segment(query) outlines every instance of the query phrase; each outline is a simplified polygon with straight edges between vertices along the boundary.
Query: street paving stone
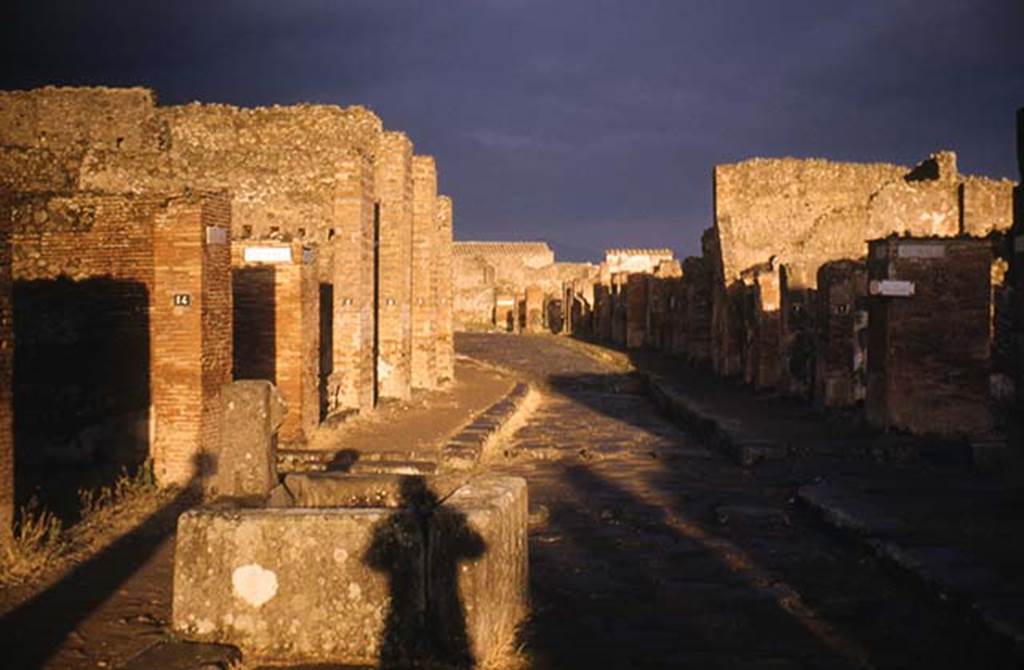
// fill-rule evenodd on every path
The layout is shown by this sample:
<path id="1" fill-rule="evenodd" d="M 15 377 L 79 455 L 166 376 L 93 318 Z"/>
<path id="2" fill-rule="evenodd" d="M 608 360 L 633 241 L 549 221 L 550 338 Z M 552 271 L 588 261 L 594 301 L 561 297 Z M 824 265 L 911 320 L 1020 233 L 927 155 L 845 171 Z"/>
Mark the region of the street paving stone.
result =
<path id="1" fill-rule="evenodd" d="M 513 369 L 541 391 L 543 400 L 524 426 L 503 444 L 491 469 L 525 477 L 530 484 L 532 616 L 522 630 L 521 641 L 535 668 L 929 668 L 1016 668 L 1011 650 L 963 613 L 940 601 L 877 559 L 871 552 L 831 531 L 795 501 L 796 483 L 782 469 L 745 470 L 724 459 L 662 417 L 631 377 L 555 338 L 460 333 L 456 343 L 458 352 Z"/>

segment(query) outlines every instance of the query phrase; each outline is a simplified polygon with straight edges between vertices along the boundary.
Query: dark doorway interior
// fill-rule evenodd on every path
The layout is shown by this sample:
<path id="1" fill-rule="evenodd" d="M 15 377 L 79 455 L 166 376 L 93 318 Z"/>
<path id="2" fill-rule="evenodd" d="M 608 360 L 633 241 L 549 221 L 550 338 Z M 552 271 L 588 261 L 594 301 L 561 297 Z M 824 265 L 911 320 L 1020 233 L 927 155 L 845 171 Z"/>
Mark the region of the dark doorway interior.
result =
<path id="1" fill-rule="evenodd" d="M 326 420 L 329 409 L 329 399 L 328 395 L 329 379 L 333 372 L 333 288 L 332 284 L 320 283 L 319 288 L 319 327 L 320 331 L 319 348 L 319 421 Z"/>
<path id="2" fill-rule="evenodd" d="M 232 269 L 233 310 L 233 376 L 234 380 L 251 379 L 262 379 L 276 383 L 275 269 L 271 266 L 259 266 Z"/>
<path id="3" fill-rule="evenodd" d="M 62 279 L 15 282 L 13 291 L 15 348 L 13 385 L 14 397 L 14 427 L 17 504 L 24 505 L 32 498 L 69 522 L 77 518 L 79 508 L 78 489 L 109 485 L 124 468 L 138 467 L 149 453 L 150 365 L 150 334 L 148 289 L 142 283 L 101 278 L 78 281 Z"/>

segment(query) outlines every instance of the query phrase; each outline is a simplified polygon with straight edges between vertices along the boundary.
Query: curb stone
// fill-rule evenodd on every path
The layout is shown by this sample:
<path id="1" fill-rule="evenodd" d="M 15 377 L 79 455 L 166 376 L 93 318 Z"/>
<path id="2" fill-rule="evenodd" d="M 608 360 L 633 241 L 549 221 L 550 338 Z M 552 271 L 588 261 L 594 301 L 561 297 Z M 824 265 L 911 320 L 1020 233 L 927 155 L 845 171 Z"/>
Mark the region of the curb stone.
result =
<path id="1" fill-rule="evenodd" d="M 744 430 L 737 420 L 716 414 L 712 408 L 696 399 L 679 392 L 658 375 L 641 370 L 640 374 L 645 381 L 650 396 L 661 411 L 682 426 L 696 433 L 713 447 L 743 467 L 749 467 L 762 461 L 783 459 L 788 457 L 788 448 L 777 441 L 755 436 Z"/>
<path id="2" fill-rule="evenodd" d="M 904 522 L 857 498 L 839 486 L 828 481 L 800 486 L 796 497 L 831 526 L 860 540 L 879 558 L 910 574 L 942 600 L 949 600 L 961 606 L 992 633 L 1013 645 L 1018 660 L 1024 660 L 1024 596 L 1013 597 L 1005 594 L 999 576 L 955 548 L 916 541 L 913 530 Z"/>
<path id="3" fill-rule="evenodd" d="M 483 412 L 449 439 L 442 448 L 438 470 L 444 472 L 466 470 L 476 467 L 482 459 L 487 447 L 497 438 L 521 409 L 530 394 L 531 388 L 527 383 L 519 382 L 506 396 Z"/>

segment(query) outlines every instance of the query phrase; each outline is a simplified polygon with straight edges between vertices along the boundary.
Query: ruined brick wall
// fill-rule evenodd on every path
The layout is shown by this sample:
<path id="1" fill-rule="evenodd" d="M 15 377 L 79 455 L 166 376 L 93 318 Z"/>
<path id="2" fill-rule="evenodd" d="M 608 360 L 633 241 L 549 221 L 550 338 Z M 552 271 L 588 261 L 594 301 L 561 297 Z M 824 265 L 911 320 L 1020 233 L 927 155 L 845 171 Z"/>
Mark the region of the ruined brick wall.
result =
<path id="1" fill-rule="evenodd" d="M 814 159 L 764 159 L 757 158 L 738 163 L 715 166 L 714 177 L 715 228 L 720 256 L 712 260 L 720 264 L 723 281 L 728 285 L 739 279 L 740 273 L 756 264 L 767 262 L 774 256 L 779 263 L 794 263 L 817 251 L 813 246 L 824 245 L 822 261 L 838 258 L 859 258 L 865 254 L 866 205 L 870 196 L 885 184 L 902 178 L 908 169 L 896 165 L 843 163 Z M 844 226 L 829 224 L 829 219 L 845 212 L 855 220 L 844 220 Z M 809 240 L 817 240 L 818 244 L 808 245 Z"/>
<path id="2" fill-rule="evenodd" d="M 682 301 L 683 305 L 682 315 L 683 325 L 674 327 L 674 350 L 678 353 L 684 354 L 691 363 L 698 365 L 706 365 L 710 363 L 711 356 L 712 298 L 712 273 L 708 262 L 703 258 L 691 257 L 684 260 L 683 269 Z M 678 344 L 680 333 L 683 337 L 685 344 Z"/>
<path id="3" fill-rule="evenodd" d="M 131 383 L 142 383 L 141 400 L 147 407 L 103 408 L 102 414 L 149 412 L 152 432 L 147 438 L 157 477 L 161 482 L 183 484 L 193 480 L 201 453 L 215 451 L 220 436 L 216 396 L 222 384 L 230 381 L 231 337 L 224 324 L 231 322 L 227 244 L 227 238 L 230 212 L 224 195 L 189 193 L 181 196 L 21 195 L 9 198 L 2 206 L 3 224 L 11 226 L 13 251 L 12 271 L 15 281 L 24 283 L 27 296 L 47 294 L 84 295 L 82 288 L 100 282 L 103 302 L 115 311 L 98 316 L 105 328 L 116 327 L 113 336 L 126 365 L 144 366 L 144 378 L 132 377 Z M 108 370 L 98 382 L 122 382 L 128 370 Z M 220 226 L 221 233 L 207 242 L 208 226 Z M 103 394 L 97 386 L 92 394 Z"/>
<path id="4" fill-rule="evenodd" d="M 969 176 L 962 179 L 959 188 L 960 229 L 963 234 L 971 236 L 982 237 L 998 232 L 1008 231 L 1013 226 L 1013 195 L 1014 183 L 1008 180 L 998 180 Z"/>
<path id="5" fill-rule="evenodd" d="M 235 332 L 236 347 L 247 350 L 235 353 L 234 379 L 267 379 L 276 385 L 288 408 L 279 431 L 280 441 L 288 443 L 303 443 L 319 422 L 321 413 L 319 368 L 320 355 L 319 293 L 314 253 L 298 243 L 277 243 L 236 240 L 232 246 L 233 288 L 235 299 L 234 313 L 238 327 Z M 281 253 L 279 260 L 267 260 L 267 255 L 273 251 Z"/>
<path id="6" fill-rule="evenodd" d="M 555 262 L 554 252 L 544 242 L 494 242 L 458 241 L 453 245 L 454 260 L 454 317 L 458 328 L 478 327 L 492 322 L 495 295 L 499 293 L 523 293 L 530 284 L 538 286 L 548 295 L 557 295 L 561 288 L 563 272 Z"/>
<path id="7" fill-rule="evenodd" d="M 863 261 L 836 261 L 826 264 L 819 270 L 815 303 L 817 335 L 813 398 L 818 406 L 839 408 L 851 406 L 864 399 L 866 391 L 867 315 L 867 267 Z"/>
<path id="8" fill-rule="evenodd" d="M 159 169 L 158 157 L 167 144 L 166 128 L 158 120 L 152 91 L 140 88 L 78 88 L 47 87 L 30 91 L 0 92 L 0 187 L 14 192 L 66 192 L 83 189 L 117 192 L 130 191 L 148 179 L 147 173 Z M 104 169 L 99 158 L 106 155 L 119 156 L 122 163 L 129 163 L 127 156 L 133 156 L 132 169 L 111 174 L 109 181 L 117 181 L 112 189 L 95 188 L 88 176 Z"/>
<path id="9" fill-rule="evenodd" d="M 437 174 L 434 158 L 427 156 L 414 156 L 412 161 L 413 183 L 412 281 L 411 315 L 412 345 L 410 368 L 411 383 L 414 388 L 433 389 L 438 385 L 436 328 L 435 321 L 437 314 L 435 302 L 434 279 L 437 245 Z"/>
<path id="10" fill-rule="evenodd" d="M 955 154 L 951 152 L 940 152 L 918 165 L 901 179 L 886 184 L 870 197 L 868 212 L 868 226 L 864 239 L 877 239 L 892 233 L 919 236 L 956 236 L 960 231 L 959 193 L 960 179 L 957 171 Z"/>
<path id="11" fill-rule="evenodd" d="M 454 299 L 453 255 L 453 204 L 450 196 L 438 196 L 436 211 L 436 249 L 433 280 L 436 328 L 435 355 L 438 381 L 442 383 L 454 379 L 454 317 L 453 313 Z"/>
<path id="12" fill-rule="evenodd" d="M 331 413 L 346 410 L 369 411 L 376 402 L 376 368 L 374 334 L 376 281 L 375 266 L 375 246 L 376 212 L 373 164 L 367 156 L 357 155 L 339 163 L 334 205 L 336 233 L 327 251 L 332 254 L 334 295 L 335 299 L 333 333 L 333 368 L 328 391 L 328 409 Z"/>
<path id="13" fill-rule="evenodd" d="M 0 224 L 0 549 L 10 539 L 14 514 L 14 457 L 12 392 L 14 343 L 13 336 L 13 320 L 11 294 L 11 255 L 9 230 Z"/>
<path id="14" fill-rule="evenodd" d="M 375 182 L 380 209 L 379 273 L 378 352 L 377 375 L 379 396 L 400 399 L 410 398 L 411 329 L 412 207 L 412 144 L 403 133 L 387 132 L 383 137 L 375 166 Z"/>
<path id="15" fill-rule="evenodd" d="M 816 348 L 816 289 L 808 287 L 817 285 L 817 279 L 812 280 L 794 273 L 789 266 L 783 265 L 779 271 L 780 311 L 779 334 L 779 389 L 788 394 L 810 398 L 814 383 Z"/>
<path id="16" fill-rule="evenodd" d="M 920 434 L 959 435 L 980 435 L 991 429 L 993 421 L 989 395 L 991 270 L 993 255 L 990 241 L 969 238 L 941 239 L 893 238 L 871 242 L 868 264 L 870 297 L 867 418 L 875 425 L 897 428 Z M 893 296 L 912 291 L 912 295 Z"/>

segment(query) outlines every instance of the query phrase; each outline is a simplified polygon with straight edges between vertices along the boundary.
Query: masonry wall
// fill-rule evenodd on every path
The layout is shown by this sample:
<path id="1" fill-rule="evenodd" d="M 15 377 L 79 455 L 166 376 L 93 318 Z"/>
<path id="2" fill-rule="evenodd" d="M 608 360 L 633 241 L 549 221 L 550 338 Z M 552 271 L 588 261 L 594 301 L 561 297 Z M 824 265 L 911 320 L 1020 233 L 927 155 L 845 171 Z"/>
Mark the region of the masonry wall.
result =
<path id="1" fill-rule="evenodd" d="M 438 386 L 437 359 L 437 327 L 435 321 L 437 317 L 436 297 L 434 285 L 438 243 L 437 224 L 437 174 L 434 158 L 427 156 L 414 156 L 412 160 L 413 191 L 411 328 L 412 333 L 411 370 L 411 383 L 414 388 L 433 389 Z"/>
<path id="2" fill-rule="evenodd" d="M 866 390 L 867 316 L 867 267 L 862 261 L 836 261 L 822 266 L 818 275 L 816 301 L 817 342 L 815 348 L 814 400 L 818 406 L 838 408 L 851 406 L 864 399 Z"/>
<path id="3" fill-rule="evenodd" d="M 9 230 L 4 226 L 0 226 L 0 548 L 10 540 L 14 513 L 14 443 L 13 439 L 12 382 L 14 345 L 11 292 L 11 255 Z"/>
<path id="4" fill-rule="evenodd" d="M 650 276 L 645 274 L 632 274 L 626 276 L 624 287 L 625 309 L 625 344 L 627 348 L 641 348 L 645 346 L 648 329 L 649 305 L 649 292 Z"/>
<path id="5" fill-rule="evenodd" d="M 231 340 L 224 323 L 231 323 L 227 244 L 207 243 L 207 226 L 220 226 L 226 239 L 230 213 L 224 195 L 191 193 L 183 196 L 105 196 L 77 194 L 65 196 L 23 195 L 8 199 L 2 206 L 3 224 L 11 226 L 13 251 L 12 274 L 26 301 L 50 295 L 50 305 L 59 305 L 62 296 L 100 297 L 108 312 L 92 317 L 117 340 L 95 344 L 119 348 L 110 359 L 123 368 L 81 372 L 101 384 L 108 384 L 118 408 L 101 407 L 90 421 L 102 422 L 110 414 L 131 415 L 151 411 L 152 433 L 145 437 L 160 482 L 182 484 L 193 480 L 202 452 L 215 450 L 219 439 L 216 396 L 222 384 L 230 381 Z M 33 313 L 33 305 L 15 303 L 15 312 Z M 35 375 L 27 370 L 22 383 L 32 384 Z M 143 366 L 142 377 L 130 369 L 131 365 Z M 94 398 L 103 395 L 103 386 L 92 389 Z M 27 361 L 25 365 L 45 365 L 45 360 Z M 35 391 L 27 386 L 23 391 L 29 399 Z M 132 405 L 132 393 L 142 393 Z"/>
<path id="6" fill-rule="evenodd" d="M 990 241 L 971 239 L 921 239 L 892 238 L 872 242 L 868 264 L 870 303 L 868 375 L 866 410 L 868 420 L 878 426 L 893 427 L 920 434 L 971 435 L 987 433 L 993 424 L 989 395 L 991 265 L 993 258 Z M 913 296 L 888 297 L 881 294 L 883 280 L 913 283 Z"/>
<path id="7" fill-rule="evenodd" d="M 219 395 L 222 388 L 231 381 L 232 342 L 230 329 L 224 326 L 231 322 L 230 245 L 231 211 L 228 196 L 222 194 L 198 197 L 189 195 L 171 200 L 165 210 L 157 215 L 154 226 L 153 258 L 154 262 L 152 352 L 154 432 L 151 450 L 157 481 L 182 485 L 193 484 L 216 468 L 216 456 L 220 448 L 221 410 Z M 193 295 L 191 306 L 175 306 L 175 296 Z M 224 234 L 209 236 L 213 228 Z"/>
<path id="8" fill-rule="evenodd" d="M 454 318 L 453 313 L 454 299 L 453 254 L 453 205 L 450 197 L 442 195 L 438 197 L 436 211 L 436 248 L 433 281 L 436 334 L 435 343 L 436 347 L 435 356 L 438 382 L 443 383 L 454 379 Z"/>
<path id="9" fill-rule="evenodd" d="M 545 331 L 545 320 L 544 316 L 545 298 L 544 291 L 538 286 L 532 285 L 526 288 L 523 301 L 524 319 L 524 324 L 523 329 L 525 333 L 536 334 Z"/>
<path id="10" fill-rule="evenodd" d="M 403 133 L 387 132 L 383 136 L 376 164 L 375 182 L 380 209 L 378 345 L 377 377 L 379 396 L 400 399 L 409 399 L 411 390 L 411 364 L 412 232 L 413 220 L 412 197 L 412 144 Z"/>
<path id="11" fill-rule="evenodd" d="M 817 279 L 810 281 L 803 277 L 794 277 L 788 266 L 783 265 L 779 271 L 780 315 L 779 328 L 779 388 L 787 394 L 810 398 L 813 391 L 815 369 L 816 333 L 816 289 L 808 287 L 817 285 Z"/>
<path id="12" fill-rule="evenodd" d="M 373 164 L 367 156 L 357 155 L 342 161 L 339 165 L 335 205 L 336 233 L 328 250 L 332 255 L 335 304 L 333 331 L 333 369 L 328 391 L 328 408 L 331 413 L 345 410 L 370 411 L 376 402 L 376 367 L 374 334 L 376 281 L 375 266 L 375 231 L 377 226 Z"/>

